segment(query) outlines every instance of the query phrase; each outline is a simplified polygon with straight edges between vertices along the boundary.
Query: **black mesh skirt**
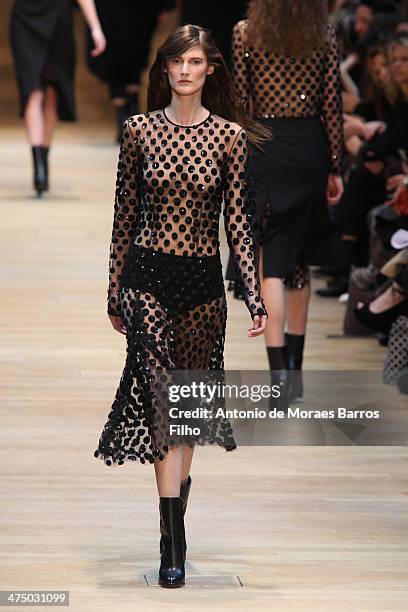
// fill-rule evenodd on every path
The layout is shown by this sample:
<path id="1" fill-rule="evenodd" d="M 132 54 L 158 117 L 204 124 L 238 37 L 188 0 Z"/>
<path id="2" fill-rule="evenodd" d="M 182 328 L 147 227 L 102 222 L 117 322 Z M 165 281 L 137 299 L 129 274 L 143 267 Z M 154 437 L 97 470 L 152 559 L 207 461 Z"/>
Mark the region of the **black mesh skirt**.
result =
<path id="1" fill-rule="evenodd" d="M 122 317 L 127 330 L 127 357 L 121 378 L 108 419 L 104 427 L 94 456 L 104 460 L 106 465 L 121 465 L 127 460 L 138 460 L 142 463 L 153 463 L 155 459 L 163 459 L 170 449 L 180 444 L 193 445 L 215 444 L 232 451 L 236 446 L 229 421 L 216 415 L 218 408 L 224 406 L 221 398 L 213 409 L 213 415 L 199 419 L 199 433 L 182 433 L 173 426 L 182 423 L 169 417 L 169 408 L 175 406 L 169 403 L 168 386 L 174 382 L 180 383 L 180 372 L 186 372 L 186 383 L 191 381 L 187 373 L 199 372 L 214 384 L 222 383 L 224 371 L 224 346 L 227 308 L 220 256 L 190 257 L 165 253 L 133 244 L 127 256 L 121 280 L 120 298 Z"/>

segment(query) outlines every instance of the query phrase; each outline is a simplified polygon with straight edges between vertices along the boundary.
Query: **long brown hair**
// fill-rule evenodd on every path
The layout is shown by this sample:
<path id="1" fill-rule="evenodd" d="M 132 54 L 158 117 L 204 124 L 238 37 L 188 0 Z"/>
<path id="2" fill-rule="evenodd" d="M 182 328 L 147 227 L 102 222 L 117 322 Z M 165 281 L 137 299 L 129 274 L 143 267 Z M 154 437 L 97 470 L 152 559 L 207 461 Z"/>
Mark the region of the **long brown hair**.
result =
<path id="1" fill-rule="evenodd" d="M 193 46 L 200 45 L 206 56 L 208 64 L 214 65 L 214 72 L 206 77 L 202 93 L 202 103 L 211 113 L 238 124 L 245 129 L 251 142 L 258 146 L 264 141 L 271 137 L 270 131 L 250 117 L 246 110 L 246 105 L 237 91 L 231 74 L 209 30 L 200 26 L 188 24 L 176 28 L 168 37 L 158 50 L 156 58 L 150 70 L 147 101 L 148 111 L 163 109 L 170 103 L 172 94 L 167 74 L 164 70 L 167 62 L 170 58 L 178 57 L 184 53 Z"/>
<path id="2" fill-rule="evenodd" d="M 328 15 L 328 9 L 327 0 L 251 0 L 248 7 L 248 44 L 257 44 L 268 50 L 284 55 L 297 57 L 310 55 L 315 48 L 324 46 L 326 38 Z"/>

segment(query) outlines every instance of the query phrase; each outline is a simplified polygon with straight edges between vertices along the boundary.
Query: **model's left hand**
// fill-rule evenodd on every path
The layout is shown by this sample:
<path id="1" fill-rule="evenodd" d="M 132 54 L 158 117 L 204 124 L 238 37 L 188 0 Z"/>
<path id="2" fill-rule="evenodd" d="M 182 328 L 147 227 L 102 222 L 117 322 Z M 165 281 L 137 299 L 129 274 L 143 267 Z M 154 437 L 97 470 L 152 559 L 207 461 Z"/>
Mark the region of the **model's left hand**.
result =
<path id="1" fill-rule="evenodd" d="M 337 205 L 339 203 L 344 191 L 342 177 L 337 175 L 330 174 L 328 180 L 327 191 L 326 195 L 329 206 Z"/>
<path id="2" fill-rule="evenodd" d="M 97 27 L 92 29 L 91 33 L 95 47 L 91 52 L 91 56 L 95 57 L 101 54 L 105 50 L 106 46 L 106 39 L 103 32 L 101 28 Z"/>
<path id="3" fill-rule="evenodd" d="M 267 319 L 267 315 L 254 315 L 253 324 L 252 329 L 251 327 L 248 331 L 248 337 L 255 337 L 260 335 L 264 333 L 266 326 Z"/>

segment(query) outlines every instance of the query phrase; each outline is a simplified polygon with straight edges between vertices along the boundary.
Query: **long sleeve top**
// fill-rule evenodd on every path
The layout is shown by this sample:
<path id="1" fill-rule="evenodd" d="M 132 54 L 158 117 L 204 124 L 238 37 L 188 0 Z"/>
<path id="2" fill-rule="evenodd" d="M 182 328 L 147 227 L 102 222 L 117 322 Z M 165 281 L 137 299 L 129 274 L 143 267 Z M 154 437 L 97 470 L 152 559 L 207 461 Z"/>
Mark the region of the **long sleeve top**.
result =
<path id="1" fill-rule="evenodd" d="M 118 163 L 109 264 L 108 313 L 120 316 L 119 293 L 122 273 L 131 242 L 166 253 L 191 257 L 211 256 L 219 252 L 219 220 L 222 213 L 229 248 L 243 281 L 245 302 L 252 317 L 256 314 L 266 314 L 260 292 L 253 228 L 254 207 L 250 205 L 249 190 L 246 182 L 248 159 L 247 133 L 238 125 L 210 113 L 204 121 L 194 126 L 175 125 L 162 110 L 131 117 L 124 123 Z"/>
<path id="2" fill-rule="evenodd" d="M 343 149 L 343 129 L 342 92 L 339 64 L 339 48 L 336 33 L 332 25 L 327 25 L 327 41 L 324 47 L 315 49 L 310 56 L 298 58 L 280 55 L 255 45 L 249 45 L 247 39 L 248 20 L 243 20 L 234 25 L 232 45 L 235 83 L 242 98 L 252 101 L 254 117 L 259 118 L 320 116 L 324 123 L 327 135 L 331 172 L 335 174 L 341 174 L 341 161 Z"/>

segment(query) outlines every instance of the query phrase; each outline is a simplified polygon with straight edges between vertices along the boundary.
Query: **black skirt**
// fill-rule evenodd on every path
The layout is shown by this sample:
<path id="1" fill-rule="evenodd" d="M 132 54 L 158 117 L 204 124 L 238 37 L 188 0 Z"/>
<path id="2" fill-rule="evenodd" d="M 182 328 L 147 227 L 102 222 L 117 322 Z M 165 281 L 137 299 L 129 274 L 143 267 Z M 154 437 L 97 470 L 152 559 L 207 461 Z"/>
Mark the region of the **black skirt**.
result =
<path id="1" fill-rule="evenodd" d="M 76 120 L 76 114 L 74 94 L 74 77 L 76 53 L 73 26 L 73 4 L 71 0 L 15 0 L 11 14 L 10 31 L 10 38 L 20 99 L 20 116 L 23 115 L 30 95 L 34 89 L 42 89 L 51 84 L 57 91 L 58 95 L 57 111 L 60 120 L 71 121 Z"/>
<path id="2" fill-rule="evenodd" d="M 319 116 L 308 118 L 277 118 L 263 119 L 259 121 L 271 129 L 273 137 L 263 145 L 263 152 L 252 146 L 249 169 L 260 225 L 259 243 L 263 248 L 263 276 L 268 277 L 288 278 L 298 263 L 317 265 L 342 265 L 340 231 L 330 219 L 326 193 L 329 171 L 329 157 L 326 133 Z"/>

